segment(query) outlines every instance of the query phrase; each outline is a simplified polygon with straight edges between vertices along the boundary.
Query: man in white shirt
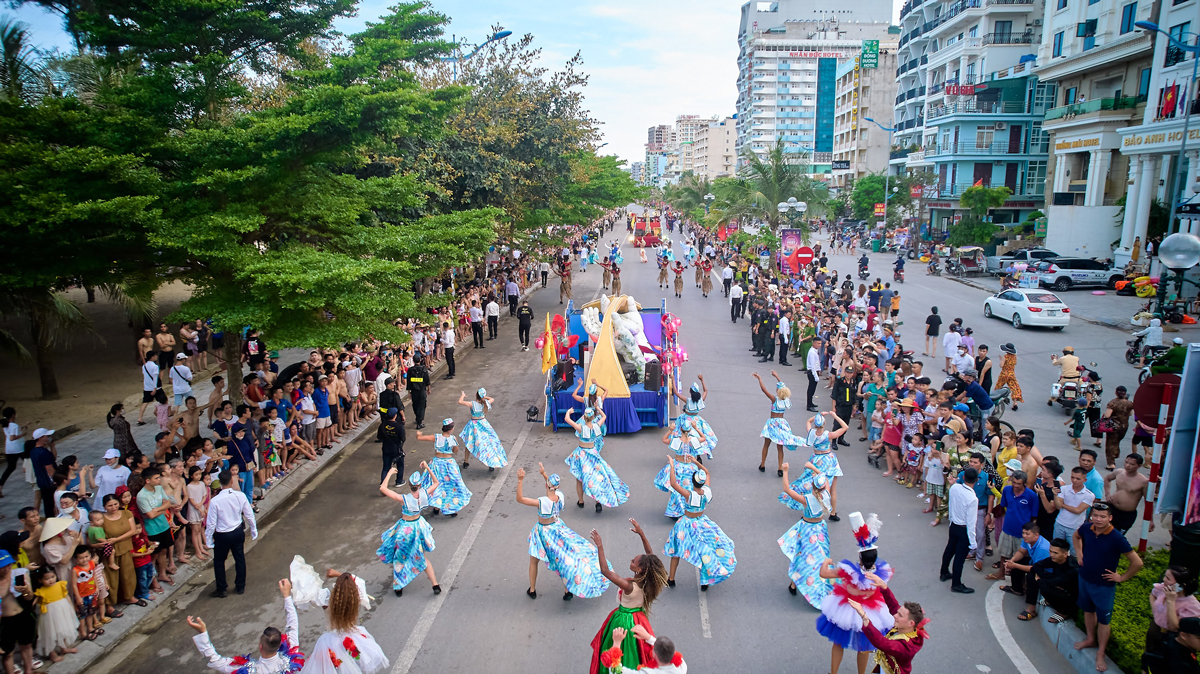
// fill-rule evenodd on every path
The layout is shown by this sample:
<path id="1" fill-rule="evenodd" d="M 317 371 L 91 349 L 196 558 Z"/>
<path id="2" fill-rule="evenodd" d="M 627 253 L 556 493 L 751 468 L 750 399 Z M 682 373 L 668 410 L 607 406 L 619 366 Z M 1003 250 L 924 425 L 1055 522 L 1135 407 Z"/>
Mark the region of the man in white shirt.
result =
<path id="1" fill-rule="evenodd" d="M 539 268 L 541 279 L 541 284 L 542 288 L 546 288 L 548 284 L 548 277 L 551 270 L 551 266 L 549 262 L 544 260 L 540 263 Z"/>
<path id="2" fill-rule="evenodd" d="M 471 306 L 468 311 L 470 324 L 472 332 L 474 349 L 485 348 L 483 342 L 483 311 L 479 306 L 479 300 L 473 299 L 471 302 Z"/>
<path id="3" fill-rule="evenodd" d="M 104 455 L 105 465 L 100 467 L 95 473 L 94 480 L 96 487 L 95 493 L 92 503 L 103 505 L 103 500 L 107 495 L 115 493 L 118 487 L 126 485 L 131 473 L 129 468 L 120 464 L 121 452 L 114 448 L 109 448 Z"/>
<path id="4" fill-rule="evenodd" d="M 811 412 L 818 412 L 819 408 L 814 403 L 813 396 L 815 395 L 822 368 L 821 363 L 822 340 L 820 336 L 814 336 L 812 342 L 812 346 L 809 350 L 806 357 L 806 372 L 808 377 L 807 400 L 807 410 Z"/>
<path id="5" fill-rule="evenodd" d="M 448 372 L 443 378 L 447 380 L 454 378 L 456 371 L 455 359 L 454 358 L 456 342 L 456 335 L 449 322 L 442 322 L 442 341 L 447 362 Z"/>
<path id="6" fill-rule="evenodd" d="M 741 307 L 744 293 L 740 284 L 734 285 L 731 289 L 728 279 L 726 282 L 726 296 L 730 298 L 731 312 L 731 320 L 735 324 L 741 312 Z"/>
<path id="7" fill-rule="evenodd" d="M 518 285 L 515 280 L 515 276 L 510 277 L 505 287 L 505 291 L 510 311 L 510 316 L 516 316 L 516 312 L 520 294 L 520 290 Z"/>
<path id="8" fill-rule="evenodd" d="M 722 271 L 722 278 L 724 289 L 724 293 L 726 297 L 730 296 L 734 273 L 732 266 L 727 264 Z"/>
<path id="9" fill-rule="evenodd" d="M 487 304 L 485 312 L 486 313 L 488 329 L 488 341 L 493 340 L 497 338 L 498 332 L 499 305 L 493 297 Z"/>
<path id="10" fill-rule="evenodd" d="M 975 525 L 979 506 L 979 499 L 973 487 L 980 476 L 976 468 L 968 467 L 961 474 L 962 481 L 955 481 L 949 491 L 948 505 L 949 527 L 948 541 L 944 550 L 940 570 L 940 581 L 952 580 L 952 592 L 966 594 L 974 593 L 974 589 L 962 584 L 961 575 L 968 551 L 977 548 L 976 529 Z M 953 559 L 953 572 L 949 570 Z"/>
<path id="11" fill-rule="evenodd" d="M 298 618 L 296 608 L 291 596 L 292 588 L 289 579 L 279 580 L 279 589 L 284 598 L 286 619 L 285 630 L 281 633 L 277 628 L 267 627 L 259 638 L 258 653 L 235 658 L 226 657 L 219 654 L 211 643 L 204 621 L 198 617 L 187 616 L 186 622 L 199 633 L 192 639 L 202 655 L 208 662 L 208 668 L 225 673 L 248 671 L 258 674 L 282 674 L 299 670 L 303 666 L 304 656 L 298 646 Z"/>
<path id="12" fill-rule="evenodd" d="M 779 366 L 789 366 L 791 365 L 787 360 L 792 328 L 790 318 L 791 314 L 791 310 L 785 310 L 778 323 L 779 353 Z"/>
<path id="13" fill-rule="evenodd" d="M 1070 476 L 1070 483 L 1061 489 L 1056 487 L 1053 498 L 1058 511 L 1054 527 L 1053 537 L 1066 539 L 1070 545 L 1069 552 L 1074 557 L 1073 542 L 1074 533 L 1084 525 L 1088 510 L 1097 498 L 1085 485 L 1088 471 L 1081 467 L 1077 466 L 1072 469 Z"/>
<path id="14" fill-rule="evenodd" d="M 231 472 L 223 469 L 218 478 L 222 490 L 211 499 L 205 525 L 205 542 L 213 549 L 214 559 L 213 567 L 217 588 L 209 595 L 215 598 L 227 597 L 225 562 L 228 555 L 233 553 L 235 569 L 235 593 L 244 594 L 246 573 L 244 548 L 245 538 L 245 525 L 249 524 L 252 541 L 258 536 L 256 519 L 250 503 L 242 491 L 235 489 Z M 253 475 L 247 474 L 245 479 L 253 479 Z"/>
<path id="15" fill-rule="evenodd" d="M 190 368 L 186 365 L 187 355 L 183 353 L 176 354 L 174 365 L 171 368 L 169 375 L 171 380 L 174 398 L 174 405 L 177 407 L 183 405 L 184 401 L 192 392 L 191 382 L 193 378 L 193 374 Z"/>
<path id="16" fill-rule="evenodd" d="M 161 388 L 160 369 L 157 363 L 157 354 L 152 351 L 146 354 L 146 360 L 141 367 L 141 371 L 143 378 L 143 390 L 142 403 L 136 425 L 145 425 L 143 418 L 144 412 L 148 405 L 154 402 L 154 394 Z"/>

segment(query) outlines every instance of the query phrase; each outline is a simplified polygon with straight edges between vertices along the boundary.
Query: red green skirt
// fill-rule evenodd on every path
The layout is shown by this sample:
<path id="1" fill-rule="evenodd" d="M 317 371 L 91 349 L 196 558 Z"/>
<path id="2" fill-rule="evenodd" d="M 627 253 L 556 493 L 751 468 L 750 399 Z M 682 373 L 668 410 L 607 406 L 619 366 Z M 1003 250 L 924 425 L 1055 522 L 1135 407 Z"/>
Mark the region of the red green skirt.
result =
<path id="1" fill-rule="evenodd" d="M 640 608 L 630 608 L 619 606 L 611 612 L 591 643 L 593 651 L 590 667 L 590 674 L 607 674 L 600 671 L 600 655 L 613 646 L 613 630 L 618 627 L 624 627 L 627 633 L 624 640 L 620 645 L 622 652 L 622 664 L 626 667 L 636 670 L 641 664 L 651 668 L 657 666 L 650 644 L 635 638 L 632 627 L 636 624 L 642 626 L 653 636 L 653 631 L 644 610 Z"/>

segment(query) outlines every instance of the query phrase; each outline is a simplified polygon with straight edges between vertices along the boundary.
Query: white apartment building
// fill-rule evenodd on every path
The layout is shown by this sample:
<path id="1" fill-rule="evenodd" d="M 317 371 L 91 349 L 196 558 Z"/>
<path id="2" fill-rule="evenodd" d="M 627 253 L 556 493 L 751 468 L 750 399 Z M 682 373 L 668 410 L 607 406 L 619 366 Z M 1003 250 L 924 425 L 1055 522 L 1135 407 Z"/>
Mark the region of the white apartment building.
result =
<path id="1" fill-rule="evenodd" d="M 693 171 L 698 176 L 706 176 L 710 181 L 722 177 L 732 177 L 736 171 L 736 117 L 719 118 L 714 116 L 698 129 L 696 133 L 693 157 Z"/>
<path id="2" fill-rule="evenodd" d="M 839 65 L 836 74 L 836 95 L 831 187 L 841 189 L 850 187 L 856 179 L 872 173 L 888 170 L 889 152 L 887 133 L 862 119 L 868 117 L 880 120 L 886 125 L 891 116 L 896 96 L 896 54 L 897 42 L 880 43 L 877 68 L 862 68 L 859 55 Z"/>
<path id="3" fill-rule="evenodd" d="M 700 128 L 707 125 L 708 120 L 702 118 L 698 115 L 679 115 L 676 119 L 674 133 L 679 152 L 679 172 L 694 171 L 694 161 L 696 137 Z"/>
<path id="4" fill-rule="evenodd" d="M 633 181 L 639 185 L 645 185 L 645 163 L 635 161 L 630 164 L 630 174 Z"/>
<path id="5" fill-rule="evenodd" d="M 1152 78 L 1154 37 L 1133 25 L 1139 21 L 1155 21 L 1158 4 L 1149 0 L 1102 0 L 1090 4 L 1083 0 L 1049 0 L 1045 9 L 1042 43 L 1039 48 L 1036 73 L 1041 83 L 1054 84 L 1054 106 L 1047 111 L 1042 128 L 1051 135 L 1052 160 L 1048 172 L 1053 194 L 1047 198 L 1047 247 L 1064 255 L 1111 258 L 1112 242 L 1122 237 L 1119 200 L 1126 192 L 1126 176 L 1130 173 L 1131 158 L 1122 154 L 1119 131 L 1143 120 Z"/>

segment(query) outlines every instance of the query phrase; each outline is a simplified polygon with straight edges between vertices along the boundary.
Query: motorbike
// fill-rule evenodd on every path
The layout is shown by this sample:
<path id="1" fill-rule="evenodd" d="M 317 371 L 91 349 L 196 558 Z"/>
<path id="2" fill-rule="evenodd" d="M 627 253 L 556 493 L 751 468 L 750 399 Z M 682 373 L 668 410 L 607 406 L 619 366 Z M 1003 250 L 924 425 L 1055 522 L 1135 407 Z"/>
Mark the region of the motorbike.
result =
<path id="1" fill-rule="evenodd" d="M 955 275 L 960 275 L 961 264 L 956 258 L 947 258 L 945 270 L 948 274 Z"/>
<path id="2" fill-rule="evenodd" d="M 1052 406 L 1056 402 L 1062 407 L 1067 414 L 1071 414 L 1077 407 L 1077 401 L 1086 393 L 1092 394 L 1094 399 L 1098 400 L 1103 390 L 1099 376 L 1094 370 L 1097 363 L 1093 362 L 1087 367 L 1080 365 L 1077 369 L 1081 375 L 1079 379 L 1053 383 L 1051 390 L 1052 399 L 1047 402 L 1048 406 Z"/>
<path id="3" fill-rule="evenodd" d="M 1125 342 L 1129 347 L 1125 353 L 1125 359 L 1130 364 L 1135 364 L 1141 356 L 1142 347 L 1145 337 L 1144 335 L 1138 335 Z M 1151 347 L 1146 359 L 1151 360 L 1163 353 L 1171 347 L 1164 345 Z"/>
<path id="4" fill-rule="evenodd" d="M 904 268 L 896 268 L 894 271 L 893 280 L 900 283 L 904 282 Z"/>
<path id="5" fill-rule="evenodd" d="M 861 265 L 858 270 L 858 277 L 862 280 L 868 280 L 870 276 L 869 268 Z"/>
<path id="6" fill-rule="evenodd" d="M 940 265 L 936 261 L 931 261 L 927 267 L 927 275 L 940 276 L 942 272 Z"/>

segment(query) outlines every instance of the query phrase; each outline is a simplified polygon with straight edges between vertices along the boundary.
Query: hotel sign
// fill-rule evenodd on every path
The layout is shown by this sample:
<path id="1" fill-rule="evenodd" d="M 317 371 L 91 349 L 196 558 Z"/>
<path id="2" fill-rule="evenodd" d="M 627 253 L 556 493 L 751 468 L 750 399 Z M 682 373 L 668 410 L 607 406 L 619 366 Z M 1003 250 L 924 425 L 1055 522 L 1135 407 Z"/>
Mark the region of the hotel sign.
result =
<path id="1" fill-rule="evenodd" d="M 1177 143 L 1183 140 L 1183 130 L 1174 130 L 1168 132 L 1146 133 L 1126 136 L 1123 140 L 1122 144 L 1124 148 L 1131 148 L 1146 145 L 1155 145 L 1165 143 Z M 1187 141 L 1200 140 L 1200 129 L 1189 129 L 1187 133 Z"/>
<path id="2" fill-rule="evenodd" d="M 1092 147 L 1099 147 L 1101 143 L 1100 137 L 1090 138 L 1063 141 L 1055 144 L 1055 150 L 1068 150 Z"/>
<path id="3" fill-rule="evenodd" d="M 788 52 L 788 57 L 797 58 L 845 58 L 844 54 L 836 52 L 801 51 Z"/>
<path id="4" fill-rule="evenodd" d="M 945 86 L 945 91 L 946 95 L 954 95 L 973 96 L 976 92 L 976 85 L 967 85 L 949 84 Z"/>

